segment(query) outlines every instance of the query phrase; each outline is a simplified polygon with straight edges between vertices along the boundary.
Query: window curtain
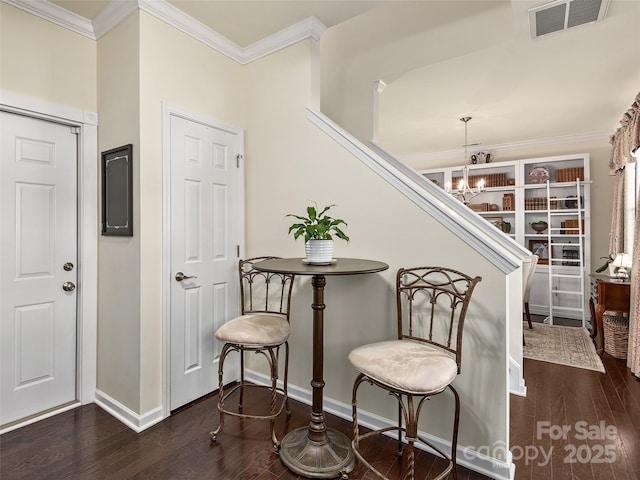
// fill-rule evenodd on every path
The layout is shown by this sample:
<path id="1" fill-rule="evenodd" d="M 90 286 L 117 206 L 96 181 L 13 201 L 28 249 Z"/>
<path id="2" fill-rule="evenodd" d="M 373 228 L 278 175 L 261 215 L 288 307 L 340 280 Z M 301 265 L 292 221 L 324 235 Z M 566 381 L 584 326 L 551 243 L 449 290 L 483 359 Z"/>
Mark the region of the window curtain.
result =
<path id="1" fill-rule="evenodd" d="M 632 250 L 633 254 L 631 276 L 631 300 L 629 322 L 629 345 L 627 359 L 627 365 L 633 374 L 640 377 L 640 237 L 640 198 L 636 199 L 636 207 L 635 212 L 636 218 L 633 245 L 625 245 L 624 238 L 624 201 L 625 167 L 628 163 L 635 162 L 640 146 L 640 92 L 630 108 L 625 112 L 620 121 L 620 126 L 611 137 L 612 153 L 609 166 L 611 171 L 615 172 L 616 178 L 610 242 L 610 253 L 614 254 Z"/>
<path id="2" fill-rule="evenodd" d="M 629 320 L 629 343 L 627 357 L 627 366 L 635 376 L 640 377 L 640 278 L 638 265 L 640 261 L 640 202 L 636 206 L 636 219 L 634 235 L 634 247 L 632 260 L 631 279 L 631 300 Z"/>

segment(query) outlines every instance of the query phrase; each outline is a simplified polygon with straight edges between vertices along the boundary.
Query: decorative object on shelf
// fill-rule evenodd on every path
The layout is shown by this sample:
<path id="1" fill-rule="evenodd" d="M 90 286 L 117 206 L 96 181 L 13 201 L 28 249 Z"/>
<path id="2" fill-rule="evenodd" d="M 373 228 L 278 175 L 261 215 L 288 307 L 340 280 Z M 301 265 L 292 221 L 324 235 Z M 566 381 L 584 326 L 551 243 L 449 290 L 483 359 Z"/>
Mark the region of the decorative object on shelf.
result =
<path id="1" fill-rule="evenodd" d="M 502 210 L 505 211 L 513 211 L 515 208 L 515 194 L 513 193 L 505 193 L 507 194 L 503 194 L 502 201 Z"/>
<path id="2" fill-rule="evenodd" d="M 468 153 L 468 123 L 472 117 L 463 117 L 459 120 L 465 123 L 465 141 L 464 148 L 465 160 L 462 172 L 462 177 L 457 184 L 457 190 L 453 190 L 450 186 L 447 186 L 446 190 L 466 205 L 470 205 L 470 200 L 481 193 L 484 189 L 485 183 L 483 179 L 479 180 L 476 186 L 472 187 L 469 182 Z"/>
<path id="3" fill-rule="evenodd" d="M 562 266 L 579 266 L 579 245 L 574 245 L 569 241 L 567 245 L 562 248 L 562 260 L 563 258 Z"/>
<path id="4" fill-rule="evenodd" d="M 549 256 L 548 241 L 546 240 L 531 239 L 529 242 L 529 250 L 534 254 L 539 256 L 538 264 L 548 264 Z"/>
<path id="5" fill-rule="evenodd" d="M 564 202 L 564 207 L 568 209 L 574 209 L 578 208 L 578 201 L 576 195 L 569 195 L 565 201 Z M 581 196 L 580 198 L 580 204 L 584 203 L 583 202 L 583 200 Z"/>
<path id="6" fill-rule="evenodd" d="M 557 169 L 555 173 L 555 182 L 574 182 L 577 180 L 584 181 L 584 167 L 573 167 L 569 168 Z"/>
<path id="7" fill-rule="evenodd" d="M 543 166 L 534 167 L 529 173 L 528 177 L 531 183 L 538 184 L 545 183 L 550 177 L 550 172 L 548 168 Z"/>
<path id="8" fill-rule="evenodd" d="M 576 219 L 568 219 L 561 222 L 561 229 L 559 233 L 569 235 L 575 235 L 584 234 L 584 219 L 580 222 Z"/>
<path id="9" fill-rule="evenodd" d="M 503 231 L 504 225 L 503 217 L 485 217 L 485 219 L 495 227 L 500 230 Z"/>
<path id="10" fill-rule="evenodd" d="M 499 206 L 496 204 L 488 203 L 484 202 L 486 203 L 468 203 L 467 206 L 472 210 L 475 212 L 488 212 L 495 211 L 495 212 L 499 211 Z"/>
<path id="11" fill-rule="evenodd" d="M 307 207 L 307 216 L 301 216 L 288 213 L 287 217 L 293 217 L 300 221 L 293 224 L 289 227 L 289 234 L 294 233 L 294 240 L 304 235 L 305 243 L 306 264 L 326 265 L 333 262 L 333 257 L 334 247 L 332 234 L 339 238 L 348 242 L 349 238 L 340 228 L 341 225 L 348 225 L 343 219 L 335 219 L 325 214 L 331 208 L 336 205 L 328 205 L 318 212 L 317 205 Z"/>
<path id="12" fill-rule="evenodd" d="M 632 266 L 632 262 L 631 255 L 627 253 L 618 253 L 610 264 L 614 267 L 614 273 L 616 277 L 621 279 L 625 279 L 629 278 L 629 271 Z"/>
<path id="13" fill-rule="evenodd" d="M 468 184 L 470 188 L 477 188 L 481 182 L 482 183 L 483 189 L 497 187 L 508 186 L 508 182 L 509 180 L 506 173 L 497 173 L 495 174 L 473 175 L 468 175 Z M 453 185 L 459 185 L 464 178 L 460 176 L 452 176 L 452 181 Z"/>
<path id="14" fill-rule="evenodd" d="M 562 208 L 562 203 L 559 199 L 558 201 L 556 196 L 550 196 L 549 199 L 549 209 L 552 210 L 557 210 Z"/>
<path id="15" fill-rule="evenodd" d="M 525 199 L 525 210 L 546 210 L 548 203 L 546 197 L 531 197 Z"/>
<path id="16" fill-rule="evenodd" d="M 503 222 L 502 227 L 502 231 L 505 233 L 509 234 L 511 231 L 511 223 L 509 222 Z"/>
<path id="17" fill-rule="evenodd" d="M 532 228 L 537 234 L 541 234 L 546 230 L 547 230 L 548 226 L 547 222 L 543 221 L 535 221 L 537 222 L 533 222 L 530 224 Z"/>
<path id="18" fill-rule="evenodd" d="M 471 163 L 474 164 L 490 163 L 491 161 L 491 153 L 479 152 L 478 153 L 471 155 Z"/>

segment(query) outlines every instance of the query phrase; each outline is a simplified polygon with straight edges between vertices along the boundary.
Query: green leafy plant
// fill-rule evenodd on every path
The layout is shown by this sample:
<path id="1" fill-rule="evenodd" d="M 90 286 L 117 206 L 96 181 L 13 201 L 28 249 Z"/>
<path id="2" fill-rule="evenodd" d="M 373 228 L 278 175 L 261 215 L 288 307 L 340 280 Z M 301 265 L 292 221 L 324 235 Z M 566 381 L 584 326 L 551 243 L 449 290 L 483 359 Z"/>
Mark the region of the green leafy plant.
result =
<path id="1" fill-rule="evenodd" d="M 598 274 L 606 270 L 611 262 L 613 262 L 613 261 L 615 257 L 614 256 L 610 254 L 609 256 L 605 257 L 599 257 L 602 259 L 606 259 L 605 263 L 601 266 L 595 270 Z"/>
<path id="2" fill-rule="evenodd" d="M 329 205 L 318 211 L 317 205 L 314 201 L 315 206 L 308 206 L 306 210 L 307 215 L 303 216 L 292 214 L 286 216 L 295 218 L 300 221 L 293 224 L 289 227 L 289 234 L 293 233 L 295 240 L 304 235 L 305 243 L 312 239 L 323 240 L 329 240 L 333 239 L 332 234 L 339 238 L 348 242 L 349 238 L 340 228 L 341 225 L 347 226 L 347 223 L 341 219 L 336 219 L 326 215 L 326 212 L 335 205 Z"/>

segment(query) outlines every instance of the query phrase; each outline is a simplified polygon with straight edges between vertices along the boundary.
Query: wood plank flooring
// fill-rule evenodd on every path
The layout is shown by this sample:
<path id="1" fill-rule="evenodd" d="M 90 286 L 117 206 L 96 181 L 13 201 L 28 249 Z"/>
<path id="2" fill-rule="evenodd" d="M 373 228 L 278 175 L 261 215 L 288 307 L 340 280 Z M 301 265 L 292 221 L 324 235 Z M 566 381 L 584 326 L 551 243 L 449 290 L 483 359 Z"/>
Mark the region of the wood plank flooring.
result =
<path id="1" fill-rule="evenodd" d="M 524 366 L 528 397 L 511 396 L 511 451 L 514 456 L 517 479 L 628 479 L 633 480 L 640 479 L 640 381 L 629 372 L 625 362 L 605 354 L 602 359 L 607 373 L 602 373 L 525 359 Z M 547 462 L 542 456 L 543 452 L 550 458 Z"/>
<path id="2" fill-rule="evenodd" d="M 76 480 L 95 479 L 105 480 L 136 479 L 292 480 L 302 478 L 287 470 L 271 450 L 267 422 L 244 420 L 227 417 L 225 428 L 217 443 L 210 443 L 208 433 L 217 422 L 216 395 L 211 395 L 175 413 L 171 417 L 138 435 L 95 405 L 88 405 L 0 436 L 0 476 L 2 480 L 72 479 Z M 527 398 L 512 396 L 511 427 L 511 448 L 516 466 L 516 479 L 640 480 L 640 382 L 627 371 L 625 362 L 604 355 L 606 374 L 525 359 L 524 369 L 528 393 Z M 393 479 L 401 479 L 394 441 L 382 438 L 369 448 L 375 463 Z M 292 416 L 279 418 L 278 433 L 308 424 L 310 407 L 291 400 Z M 416 459 L 419 469 L 417 478 L 429 478 L 438 463 L 428 454 L 420 452 Z M 350 422 L 328 415 L 327 425 L 350 435 Z M 376 477 L 359 465 L 349 478 L 371 480 Z M 486 477 L 459 467 L 459 480 L 478 480 Z M 595 438 L 582 438 L 583 430 L 601 426 L 606 430 L 592 434 Z M 563 435 L 556 435 L 563 426 L 571 428 Z"/>

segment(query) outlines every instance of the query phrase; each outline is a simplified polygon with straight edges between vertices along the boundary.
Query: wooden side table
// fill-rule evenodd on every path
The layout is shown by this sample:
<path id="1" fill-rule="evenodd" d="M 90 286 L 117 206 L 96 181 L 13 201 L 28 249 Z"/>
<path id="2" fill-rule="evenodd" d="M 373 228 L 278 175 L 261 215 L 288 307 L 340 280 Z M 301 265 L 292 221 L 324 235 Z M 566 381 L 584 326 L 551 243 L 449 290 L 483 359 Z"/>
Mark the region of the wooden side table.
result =
<path id="1" fill-rule="evenodd" d="M 599 274 L 591 274 L 592 289 L 589 304 L 592 320 L 592 327 L 591 338 L 599 337 L 599 345 L 596 345 L 596 352 L 601 356 L 605 351 L 605 340 L 602 319 L 604 311 L 612 311 L 621 312 L 629 314 L 630 308 L 630 281 Z"/>

